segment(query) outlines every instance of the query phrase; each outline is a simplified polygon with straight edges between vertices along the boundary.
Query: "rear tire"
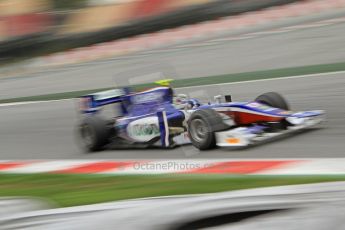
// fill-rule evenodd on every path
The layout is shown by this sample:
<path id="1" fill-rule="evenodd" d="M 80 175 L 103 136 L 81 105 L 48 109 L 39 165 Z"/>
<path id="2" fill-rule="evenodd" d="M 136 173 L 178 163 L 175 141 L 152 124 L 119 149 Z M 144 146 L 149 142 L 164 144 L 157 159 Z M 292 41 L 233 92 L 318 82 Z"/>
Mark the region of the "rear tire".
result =
<path id="1" fill-rule="evenodd" d="M 256 101 L 263 104 L 273 107 L 285 110 L 290 110 L 290 107 L 288 103 L 284 98 L 283 96 L 278 93 L 274 92 L 267 92 L 269 93 L 265 93 L 257 97 L 255 100 Z"/>
<path id="2" fill-rule="evenodd" d="M 105 120 L 98 116 L 92 115 L 87 117 L 86 117 L 79 126 L 79 130 L 78 131 L 80 142 L 83 148 L 86 152 L 93 152 L 98 151 L 103 149 L 105 145 L 109 143 L 110 133 L 111 130 L 106 120 Z"/>
<path id="3" fill-rule="evenodd" d="M 193 145 L 200 150 L 205 150 L 215 148 L 216 145 L 215 132 L 224 130 L 229 128 L 225 123 L 224 125 L 223 120 L 219 114 L 215 111 L 211 109 L 204 109 L 202 110 L 198 110 L 193 113 L 190 118 L 188 122 L 188 131 L 190 139 Z"/>

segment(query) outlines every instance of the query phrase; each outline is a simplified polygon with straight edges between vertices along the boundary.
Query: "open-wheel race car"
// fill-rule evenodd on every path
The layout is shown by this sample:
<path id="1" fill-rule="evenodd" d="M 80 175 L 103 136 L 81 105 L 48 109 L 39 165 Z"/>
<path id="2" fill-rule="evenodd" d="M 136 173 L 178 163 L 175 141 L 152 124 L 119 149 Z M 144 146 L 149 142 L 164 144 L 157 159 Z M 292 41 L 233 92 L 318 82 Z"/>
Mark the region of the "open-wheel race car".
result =
<path id="1" fill-rule="evenodd" d="M 89 152 L 101 150 L 110 145 L 114 148 L 143 148 L 152 147 L 171 148 L 185 144 L 191 144 L 201 150 L 213 149 L 217 146 L 224 147 L 244 147 L 258 143 L 290 133 L 305 129 L 316 125 L 322 121 L 324 112 L 320 110 L 296 112 L 291 112 L 287 102 L 280 94 L 273 92 L 264 93 L 252 101 L 246 102 L 232 102 L 230 94 L 225 96 L 224 103 L 221 96 L 215 96 L 215 102 L 202 103 L 196 99 L 189 98 L 185 95 L 175 95 L 172 89 L 166 81 L 160 81 L 161 86 L 138 92 L 131 92 L 128 88 L 110 90 L 83 96 L 80 100 L 80 111 L 84 116 L 78 127 L 78 138 L 84 149 Z M 105 119 L 100 116 L 101 107 L 111 104 L 118 104 L 119 114 L 109 119 Z"/>

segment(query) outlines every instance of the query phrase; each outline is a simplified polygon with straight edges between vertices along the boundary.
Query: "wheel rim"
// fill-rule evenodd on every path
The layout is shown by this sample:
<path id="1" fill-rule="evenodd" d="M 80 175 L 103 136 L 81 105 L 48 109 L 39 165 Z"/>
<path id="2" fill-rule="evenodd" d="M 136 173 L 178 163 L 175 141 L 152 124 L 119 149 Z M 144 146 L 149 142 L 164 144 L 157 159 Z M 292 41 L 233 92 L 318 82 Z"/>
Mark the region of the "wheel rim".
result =
<path id="1" fill-rule="evenodd" d="M 208 132 L 206 123 L 203 120 L 199 119 L 195 119 L 191 121 L 190 129 L 190 133 L 193 139 L 198 142 L 202 142 L 207 138 L 207 134 Z"/>
<path id="2" fill-rule="evenodd" d="M 82 125 L 81 128 L 81 137 L 83 141 L 83 144 L 87 147 L 93 146 L 92 145 L 94 141 L 94 135 L 92 129 L 87 125 Z"/>

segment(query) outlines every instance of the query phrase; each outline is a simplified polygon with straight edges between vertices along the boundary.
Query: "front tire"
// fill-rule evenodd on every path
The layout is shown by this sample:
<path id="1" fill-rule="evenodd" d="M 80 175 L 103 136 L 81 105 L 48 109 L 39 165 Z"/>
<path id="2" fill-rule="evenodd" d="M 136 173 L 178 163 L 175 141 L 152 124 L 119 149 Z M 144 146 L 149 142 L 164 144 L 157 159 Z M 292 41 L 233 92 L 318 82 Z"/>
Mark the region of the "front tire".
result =
<path id="1" fill-rule="evenodd" d="M 224 124 L 222 119 L 220 115 L 215 111 L 211 109 L 204 109 L 202 110 L 198 110 L 193 113 L 190 118 L 188 122 L 188 131 L 190 139 L 193 145 L 200 150 L 205 150 L 215 148 L 216 145 L 215 132 L 224 130 L 230 127 Z"/>
<path id="2" fill-rule="evenodd" d="M 93 152 L 98 151 L 103 149 L 105 145 L 109 143 L 110 133 L 110 128 L 108 124 L 105 120 L 98 116 L 93 115 L 85 118 L 79 126 L 79 130 L 78 131 L 80 142 L 82 146 L 83 149 L 87 152 Z"/>
<path id="3" fill-rule="evenodd" d="M 284 97 L 278 93 L 274 92 L 269 92 L 261 95 L 256 98 L 255 101 L 272 107 L 277 108 L 284 110 L 290 110 L 290 107 L 288 103 Z M 285 130 L 290 124 L 284 119 L 278 123 L 273 123 L 267 124 L 270 126 L 270 130 L 274 132 L 274 131 L 279 130 Z"/>
<path id="4" fill-rule="evenodd" d="M 283 96 L 278 93 L 274 92 L 267 92 L 269 93 L 265 93 L 257 97 L 255 100 L 256 101 L 263 104 L 273 107 L 285 110 L 290 110 L 290 107 L 288 103 Z"/>

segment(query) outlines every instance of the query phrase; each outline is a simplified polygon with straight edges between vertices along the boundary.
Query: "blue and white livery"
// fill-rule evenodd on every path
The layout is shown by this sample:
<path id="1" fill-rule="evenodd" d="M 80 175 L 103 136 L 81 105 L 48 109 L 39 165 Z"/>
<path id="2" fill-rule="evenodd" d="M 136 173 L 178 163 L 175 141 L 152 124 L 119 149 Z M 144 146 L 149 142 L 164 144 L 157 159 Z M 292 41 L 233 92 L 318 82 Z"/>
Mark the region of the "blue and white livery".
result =
<path id="1" fill-rule="evenodd" d="M 182 95 L 175 96 L 173 90 L 168 86 L 162 86 L 139 92 L 133 92 L 127 88 L 110 90 L 84 96 L 80 98 L 80 112 L 85 115 L 78 127 L 80 139 L 83 147 L 88 151 L 97 151 L 107 147 L 116 148 L 138 148 L 155 147 L 170 148 L 184 144 L 191 144 L 201 150 L 210 149 L 217 146 L 224 147 L 244 147 L 277 137 L 315 126 L 323 120 L 324 111 L 317 110 L 313 111 L 297 112 L 290 111 L 289 106 L 283 97 L 277 93 L 272 92 L 261 95 L 251 102 L 232 102 L 228 94 L 223 103 L 218 95 L 214 103 L 202 103 L 198 100 Z M 117 105 L 118 115 L 109 119 L 105 119 L 100 116 L 102 108 L 107 105 Z"/>

